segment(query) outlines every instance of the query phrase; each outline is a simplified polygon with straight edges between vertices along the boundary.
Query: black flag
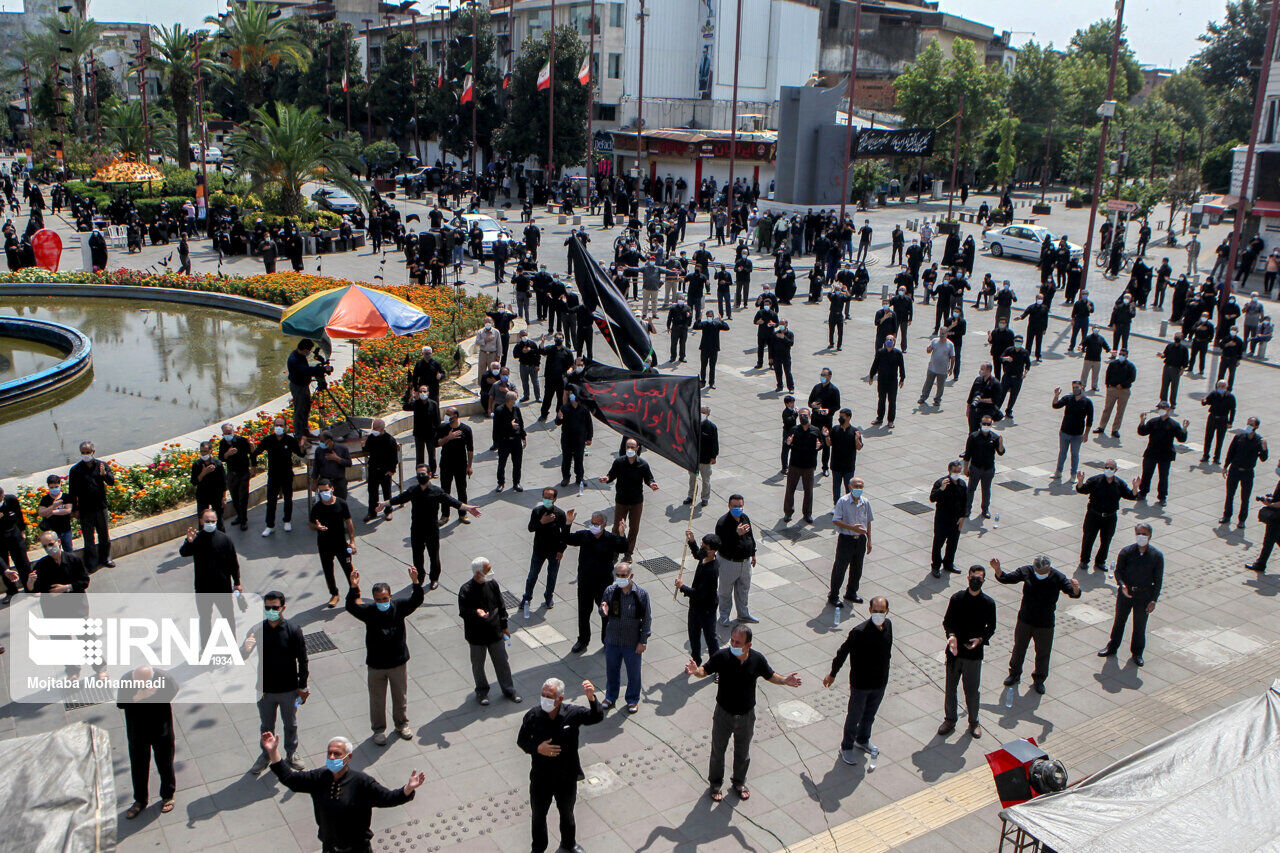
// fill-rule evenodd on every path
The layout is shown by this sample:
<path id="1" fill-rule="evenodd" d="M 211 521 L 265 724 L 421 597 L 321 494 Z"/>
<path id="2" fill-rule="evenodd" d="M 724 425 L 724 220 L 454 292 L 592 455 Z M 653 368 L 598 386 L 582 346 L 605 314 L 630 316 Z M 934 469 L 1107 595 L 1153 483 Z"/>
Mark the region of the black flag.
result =
<path id="1" fill-rule="evenodd" d="M 648 369 L 653 348 L 647 332 L 596 259 L 588 253 L 581 241 L 575 238 L 569 241 L 569 256 L 583 304 L 593 313 L 597 327 L 625 367 L 636 372 Z"/>
<path id="2" fill-rule="evenodd" d="M 595 417 L 625 437 L 635 438 L 641 445 L 687 470 L 697 470 L 700 445 L 700 393 L 698 377 L 668 376 L 653 372 L 630 371 L 593 363 L 584 372 L 579 395 Z"/>

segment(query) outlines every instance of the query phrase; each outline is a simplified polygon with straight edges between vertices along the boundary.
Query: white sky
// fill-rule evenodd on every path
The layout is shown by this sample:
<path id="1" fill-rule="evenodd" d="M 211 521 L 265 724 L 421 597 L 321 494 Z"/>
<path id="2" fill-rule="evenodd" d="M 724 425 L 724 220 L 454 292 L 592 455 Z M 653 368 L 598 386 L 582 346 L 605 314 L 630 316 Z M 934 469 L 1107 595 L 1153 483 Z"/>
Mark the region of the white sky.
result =
<path id="1" fill-rule="evenodd" d="M 1196 39 L 1210 19 L 1221 19 L 1225 5 L 1221 0 L 1127 0 L 1125 14 L 1128 36 L 1141 63 L 1178 68 L 1200 48 Z M 1043 43 L 1051 41 L 1060 48 L 1076 29 L 1114 13 L 1113 0 L 1074 0 L 1067 2 L 1052 0 L 1012 3 L 1007 0 L 941 0 L 942 10 L 993 26 L 998 31 L 1014 31 L 1015 45 L 1032 38 Z M 90 0 L 90 14 L 101 20 L 136 21 L 160 24 L 178 21 L 189 27 L 199 25 L 205 16 L 222 12 L 226 0 Z M 0 9 L 18 10 L 22 0 L 0 0 Z"/>

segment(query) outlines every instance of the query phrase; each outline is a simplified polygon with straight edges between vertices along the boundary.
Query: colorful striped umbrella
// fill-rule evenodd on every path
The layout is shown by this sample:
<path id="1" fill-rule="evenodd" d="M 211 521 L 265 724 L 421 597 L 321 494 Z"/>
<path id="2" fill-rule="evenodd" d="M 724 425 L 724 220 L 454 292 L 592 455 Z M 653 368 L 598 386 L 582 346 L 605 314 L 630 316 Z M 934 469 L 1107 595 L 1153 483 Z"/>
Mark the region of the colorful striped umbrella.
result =
<path id="1" fill-rule="evenodd" d="M 289 307 L 282 316 L 281 327 L 286 334 L 316 338 L 326 333 L 333 339 L 367 339 L 382 338 L 389 334 L 408 335 L 425 331 L 431 326 L 431 319 L 424 311 L 403 299 L 386 292 L 357 285 L 349 285 L 314 294 Z"/>

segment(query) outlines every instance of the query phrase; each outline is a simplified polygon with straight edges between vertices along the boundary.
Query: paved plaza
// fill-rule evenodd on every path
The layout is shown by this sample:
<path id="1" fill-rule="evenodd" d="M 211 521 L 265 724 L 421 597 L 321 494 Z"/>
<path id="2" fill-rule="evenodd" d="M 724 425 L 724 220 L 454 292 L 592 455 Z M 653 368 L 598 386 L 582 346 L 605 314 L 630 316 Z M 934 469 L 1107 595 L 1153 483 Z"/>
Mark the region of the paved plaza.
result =
<path id="1" fill-rule="evenodd" d="M 1176 416 L 1190 418 L 1189 439 L 1172 466 L 1169 504 L 1124 502 L 1112 554 L 1131 541 L 1134 522 L 1149 521 L 1166 560 L 1164 591 L 1149 624 L 1145 668 L 1120 657 L 1101 660 L 1117 592 L 1109 575 L 1076 572 L 1085 502 L 1066 481 L 1053 481 L 1060 414 L 1049 407 L 1054 388 L 1080 375 L 1080 355 L 1067 353 L 1068 324 L 1054 319 L 1012 418 L 999 424 L 1008 452 L 997 463 L 991 520 L 965 523 L 956 566 L 999 559 L 1007 570 L 1043 553 L 1082 585 L 1083 597 L 1060 602 L 1052 666 L 1043 697 L 1024 679 L 1009 707 L 1002 689 L 1021 589 L 987 581 L 1000 625 L 985 656 L 980 741 L 958 732 L 942 739 L 943 611 L 964 575 L 929 576 L 930 486 L 964 447 L 964 396 L 984 357 L 994 312 L 966 309 L 968 329 L 959 381 L 947 387 L 940 408 L 916 408 L 934 309 L 919 307 L 906 342 L 906 377 L 894 430 L 874 426 L 875 392 L 861 380 L 870 364 L 891 224 L 922 213 L 913 205 L 870 212 L 877 244 L 868 301 L 855 303 L 842 352 L 827 351 L 826 307 L 795 303 L 781 312 L 795 333 L 794 372 L 801 405 L 826 365 L 866 439 L 856 466 L 876 515 L 861 595 L 887 595 L 896 638 L 889 684 L 872 739 L 881 749 L 877 766 L 847 765 L 837 756 L 849 686 L 843 670 L 830 690 L 820 683 L 848 629 L 867 617 L 865 604 L 846 610 L 838 627 L 825 600 L 835 540 L 830 478 L 817 480 L 814 525 L 782 523 L 781 404 L 771 372 L 755 369 L 753 310 L 734 316 L 719 359 L 716 388 L 702 397 L 721 433 L 709 507 L 693 509 L 692 530 L 710 533 L 732 493 L 743 493 L 761 551 L 750 589 L 756 648 L 779 673 L 799 672 L 801 688 L 761 685 L 747 802 L 706 798 L 706 771 L 715 685 L 687 677 L 685 600 L 673 601 L 672 586 L 689 517 L 686 472 L 651 457 L 660 489 L 646 497 L 635 578 L 651 595 L 654 631 L 642 664 L 645 686 L 638 714 L 615 711 L 583 733 L 584 782 L 577 809 L 580 842 L 587 851 L 995 850 L 1000 809 L 983 754 L 1011 738 L 1032 737 L 1065 763 L 1072 781 L 1267 686 L 1275 676 L 1278 578 L 1243 570 L 1263 538 L 1252 511 L 1245 530 L 1217 526 L 1225 491 L 1221 466 L 1200 464 L 1204 395 L 1213 378 L 1184 378 Z M 333 648 L 311 654 L 310 698 L 298 713 L 302 757 L 316 767 L 329 738 L 343 734 L 357 743 L 352 765 L 395 787 L 415 768 L 428 776 L 412 803 L 374 813 L 375 850 L 515 851 L 528 848 L 528 758 L 514 743 L 521 718 L 551 675 L 568 684 L 566 701 L 580 701 L 583 678 L 604 688 L 604 657 L 597 638 L 582 656 L 568 652 L 576 633 L 575 552 L 566 553 L 551 611 L 537 607 L 527 621 L 515 609 L 529 561 L 528 516 L 541 487 L 559 482 L 559 432 L 526 408 L 525 492 L 496 494 L 489 425 L 475 417 L 477 458 L 469 492 L 484 514 L 467 528 L 452 522 L 441 532 L 445 575 L 409 623 L 409 713 L 414 739 L 375 746 L 369 730 L 362 626 L 340 609 L 330 611 L 311 532 L 300 522 L 292 533 L 260 538 L 263 508 L 253 509 L 248 533 L 234 532 L 246 589 L 286 591 L 290 617 Z M 80 720 L 111 731 L 122 850 L 318 850 L 310 799 L 286 791 L 269 772 L 257 780 L 246 774 L 258 751 L 255 706 L 178 706 L 177 809 L 162 816 L 154 803 L 135 822 L 122 819 L 131 799 L 123 716 L 112 703 L 80 708 L 5 704 L 0 737 L 35 734 Z M 511 610 L 511 667 L 525 704 L 476 705 L 455 594 L 476 555 L 488 556 Z M 1125 479 L 1137 477 L 1146 440 L 1135 434 L 1140 412 L 1153 410 L 1159 387 L 1159 319 L 1148 310 L 1136 324 L 1130 352 L 1139 372 L 1120 440 L 1090 435 L 1081 456 L 1086 477 L 1114 457 Z M 190 592 L 191 567 L 174 542 L 125 557 L 93 576 L 92 592 Z M 408 512 L 357 526 L 362 585 L 387 580 L 397 592 L 407 587 Z M 1256 414 L 1266 438 L 1280 421 L 1280 371 L 1246 360 L 1236 382 L 1237 426 Z M 1039 277 L 1033 264 L 978 254 L 974 272 L 1014 281 L 1022 306 L 1031 300 Z M 324 258 L 324 273 L 372 280 L 380 259 L 368 250 Z M 613 488 L 592 481 L 583 495 L 570 488 L 558 505 L 578 510 L 579 525 L 595 509 L 613 510 Z M 564 272 L 565 226 L 543 215 L 543 252 L 552 271 Z M 589 478 L 604 475 L 618 439 L 599 425 L 587 464 Z M 1059 211 L 1041 222 L 1081 243 L 1088 211 Z M 1121 285 L 1094 274 L 1089 286 L 1103 319 Z M 169 250 L 150 248 L 132 259 L 113 251 L 111 267 L 155 264 Z M 613 237 L 586 216 L 596 256 L 607 260 Z M 203 241 L 191 251 L 196 272 L 218 266 Z M 261 272 L 257 258 L 225 262 L 227 273 Z M 1256 489 L 1267 492 L 1275 482 L 1270 461 L 1259 464 Z M 753 297 L 772 267 L 754 254 Z M 1203 264 L 1224 232 L 1218 227 L 1201 237 Z M 388 255 L 387 282 L 404 281 L 402 260 Z M 364 486 L 354 486 L 352 516 L 363 518 Z M 701 220 L 688 228 L 690 254 L 707 228 Z M 1178 273 L 1186 267 L 1184 252 L 1168 252 Z M 660 334 L 653 344 L 664 362 L 669 342 Z M 696 335 L 691 335 L 689 372 L 696 370 Z"/>

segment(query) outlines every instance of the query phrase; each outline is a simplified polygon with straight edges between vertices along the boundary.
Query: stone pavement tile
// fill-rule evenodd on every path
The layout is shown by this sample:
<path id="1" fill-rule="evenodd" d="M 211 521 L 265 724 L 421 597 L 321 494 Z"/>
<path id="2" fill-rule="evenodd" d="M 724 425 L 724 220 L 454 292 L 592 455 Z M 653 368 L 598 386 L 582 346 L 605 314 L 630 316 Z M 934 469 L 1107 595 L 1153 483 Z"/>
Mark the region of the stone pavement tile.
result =
<path id="1" fill-rule="evenodd" d="M 171 824 L 161 827 L 164 838 L 169 850 L 176 851 L 202 850 L 209 846 L 231 841 L 232 837 L 220 817 L 213 816 L 200 821 L 200 830 L 198 834 L 190 832 L 184 823 Z"/>

